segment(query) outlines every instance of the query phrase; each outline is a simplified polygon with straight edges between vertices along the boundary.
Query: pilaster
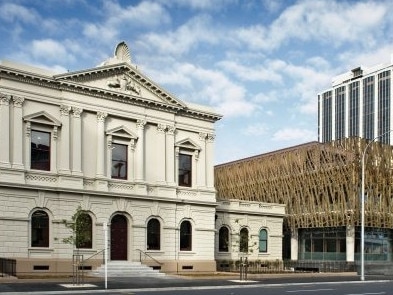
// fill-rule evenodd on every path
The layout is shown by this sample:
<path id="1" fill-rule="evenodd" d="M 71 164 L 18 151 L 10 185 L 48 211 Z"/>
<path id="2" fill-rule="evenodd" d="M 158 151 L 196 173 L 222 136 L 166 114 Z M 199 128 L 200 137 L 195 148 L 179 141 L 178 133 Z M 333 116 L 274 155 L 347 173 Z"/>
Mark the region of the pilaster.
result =
<path id="1" fill-rule="evenodd" d="M 165 159 L 166 157 L 166 181 L 168 185 L 176 185 L 175 176 L 175 140 L 174 138 L 175 128 L 176 127 L 168 125 L 166 131 L 166 154 Z"/>
<path id="2" fill-rule="evenodd" d="M 81 115 L 84 109 L 77 107 L 72 107 L 73 117 L 73 122 L 72 127 L 73 125 L 73 129 L 72 138 L 73 136 L 72 145 L 72 174 L 75 175 L 82 175 L 82 168 L 81 170 L 82 164 L 81 158 L 82 156 L 82 137 L 81 132 L 82 134 Z"/>
<path id="3" fill-rule="evenodd" d="M 60 115 L 62 126 L 61 130 L 60 147 L 60 163 L 59 172 L 65 174 L 70 174 L 70 122 L 69 113 L 71 110 L 71 106 L 61 105 L 60 108 Z"/>
<path id="4" fill-rule="evenodd" d="M 165 182 L 166 164 L 166 156 L 165 133 L 166 125 L 162 124 L 158 124 L 157 127 L 157 132 L 156 149 L 157 153 L 156 174 L 156 182 L 160 184 L 164 184 L 166 181 Z"/>
<path id="5" fill-rule="evenodd" d="M 0 167 L 11 168 L 10 161 L 10 113 L 9 104 L 11 99 L 11 95 L 0 93 L 0 139 L 1 137 L 0 144 Z"/>
<path id="6" fill-rule="evenodd" d="M 207 134 L 205 157 L 205 161 L 206 181 L 206 186 L 209 188 L 214 188 L 214 165 L 213 161 L 214 155 L 214 145 L 215 135 L 213 134 Z"/>
<path id="7" fill-rule="evenodd" d="M 14 110 L 13 117 L 13 137 L 12 135 L 13 140 L 12 151 L 13 151 L 12 156 L 13 160 L 12 163 L 12 167 L 18 169 L 24 169 L 23 158 L 23 137 L 21 136 L 23 133 L 23 110 L 22 106 L 25 99 L 22 97 L 16 96 L 12 96 L 13 102 Z"/>
<path id="8" fill-rule="evenodd" d="M 141 182 L 145 180 L 145 170 L 144 172 L 145 157 L 144 153 L 145 149 L 145 139 L 144 128 L 146 124 L 146 120 L 138 120 L 137 123 L 137 129 L 138 143 L 136 149 L 136 175 L 135 179 L 137 182 Z"/>

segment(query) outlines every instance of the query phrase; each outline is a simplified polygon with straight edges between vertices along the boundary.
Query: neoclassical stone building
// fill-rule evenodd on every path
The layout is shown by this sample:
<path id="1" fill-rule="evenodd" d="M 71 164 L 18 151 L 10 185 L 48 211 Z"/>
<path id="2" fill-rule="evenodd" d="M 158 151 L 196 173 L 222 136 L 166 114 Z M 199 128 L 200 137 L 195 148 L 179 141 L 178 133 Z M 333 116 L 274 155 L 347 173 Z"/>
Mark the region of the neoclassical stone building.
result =
<path id="1" fill-rule="evenodd" d="M 79 206 L 83 211 L 89 226 L 88 239 L 79 248 L 85 259 L 104 249 L 104 224 L 108 224 L 109 242 L 109 260 L 139 261 L 141 253 L 160 262 L 162 271 L 211 271 L 216 269 L 215 257 L 220 252 L 217 244 L 219 227 L 232 216 L 223 203 L 218 212 L 214 184 L 213 150 L 215 137 L 214 123 L 222 117 L 206 106 L 199 106 L 181 101 L 152 81 L 133 64 L 127 45 L 123 42 L 116 46 L 114 56 L 95 68 L 57 75 L 40 69 L 5 61 L 0 64 L 0 185 L 0 257 L 17 259 L 17 274 L 58 273 L 70 272 L 73 247 L 62 240 L 71 234 L 63 221 L 70 221 Z M 93 268 L 102 263 L 102 254 L 88 260 Z M 253 216 L 262 216 L 264 212 L 256 212 Z M 247 212 L 234 210 L 244 216 Z"/>

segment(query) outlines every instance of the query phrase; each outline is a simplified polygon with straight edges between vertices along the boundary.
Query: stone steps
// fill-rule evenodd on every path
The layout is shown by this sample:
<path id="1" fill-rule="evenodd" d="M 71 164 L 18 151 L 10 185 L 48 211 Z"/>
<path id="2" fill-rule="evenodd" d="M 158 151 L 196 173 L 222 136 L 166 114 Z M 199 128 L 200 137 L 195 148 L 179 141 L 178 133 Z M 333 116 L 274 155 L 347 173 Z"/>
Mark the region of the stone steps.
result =
<path id="1" fill-rule="evenodd" d="M 108 277 L 161 277 L 166 275 L 152 268 L 142 264 L 140 262 L 120 261 L 109 261 L 107 267 L 107 273 Z M 101 266 L 94 270 L 89 273 L 89 275 L 99 277 L 105 277 L 105 265 L 101 265 Z"/>

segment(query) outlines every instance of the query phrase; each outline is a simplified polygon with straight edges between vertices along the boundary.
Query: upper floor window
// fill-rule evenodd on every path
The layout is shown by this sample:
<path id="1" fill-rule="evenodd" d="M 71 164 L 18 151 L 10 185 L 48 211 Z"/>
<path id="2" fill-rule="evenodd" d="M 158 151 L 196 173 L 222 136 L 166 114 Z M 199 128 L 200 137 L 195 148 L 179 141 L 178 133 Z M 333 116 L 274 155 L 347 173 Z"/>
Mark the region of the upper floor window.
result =
<path id="1" fill-rule="evenodd" d="M 192 226 L 190 222 L 191 221 L 184 221 L 181 223 L 180 230 L 180 250 L 183 251 L 191 251 L 192 249 Z"/>
<path id="2" fill-rule="evenodd" d="M 192 156 L 187 154 L 179 154 L 179 162 L 178 181 L 178 185 L 180 186 L 184 186 L 191 187 L 192 185 Z"/>
<path id="3" fill-rule="evenodd" d="M 127 179 L 128 163 L 128 158 L 127 145 L 122 144 L 112 143 L 112 170 L 111 174 L 112 178 L 123 179 Z"/>
<path id="4" fill-rule="evenodd" d="M 44 211 L 42 210 L 38 210 L 33 213 L 31 219 L 31 247 L 49 247 L 49 218 L 48 214 Z"/>
<path id="5" fill-rule="evenodd" d="M 61 122 L 45 111 L 41 111 L 23 117 L 25 124 L 26 131 L 25 144 L 26 149 L 25 152 L 25 162 L 28 169 L 33 169 L 47 171 L 53 171 L 56 169 L 57 157 L 57 145 L 58 131 L 61 126 Z"/>
<path id="6" fill-rule="evenodd" d="M 262 229 L 259 233 L 259 252 L 267 252 L 268 240 L 267 230 L 266 229 Z"/>
<path id="7" fill-rule="evenodd" d="M 36 130 L 31 130 L 31 161 L 30 165 L 31 169 L 43 170 L 50 171 L 50 133 Z"/>
<path id="8" fill-rule="evenodd" d="M 227 227 L 224 226 L 220 228 L 219 233 L 219 251 L 222 252 L 228 252 L 229 250 L 229 231 Z"/>
<path id="9" fill-rule="evenodd" d="M 160 224 L 159 220 L 155 219 L 150 219 L 147 225 L 147 250 L 160 250 Z"/>

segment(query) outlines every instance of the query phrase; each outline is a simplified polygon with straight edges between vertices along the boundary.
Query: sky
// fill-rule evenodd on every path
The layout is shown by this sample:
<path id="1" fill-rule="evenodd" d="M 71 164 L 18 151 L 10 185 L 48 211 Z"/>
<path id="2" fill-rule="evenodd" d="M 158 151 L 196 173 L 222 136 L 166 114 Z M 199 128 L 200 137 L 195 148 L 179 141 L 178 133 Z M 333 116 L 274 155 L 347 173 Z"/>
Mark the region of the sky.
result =
<path id="1" fill-rule="evenodd" d="M 332 78 L 359 66 L 367 67 L 391 62 L 393 48 L 393 0 L 299 0 L 127 0 L 0 0 L 0 60 L 7 59 L 48 69 L 58 73 L 81 70 L 94 67 L 113 55 L 115 45 L 124 40 L 131 51 L 132 62 L 145 74 L 179 99 L 186 102 L 208 105 L 224 117 L 215 124 L 215 165 L 318 140 L 318 105 L 317 94 L 331 87 Z"/>

